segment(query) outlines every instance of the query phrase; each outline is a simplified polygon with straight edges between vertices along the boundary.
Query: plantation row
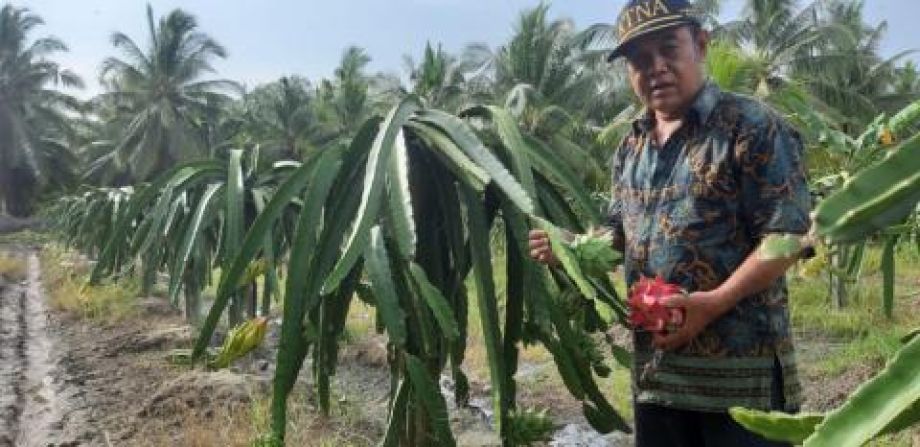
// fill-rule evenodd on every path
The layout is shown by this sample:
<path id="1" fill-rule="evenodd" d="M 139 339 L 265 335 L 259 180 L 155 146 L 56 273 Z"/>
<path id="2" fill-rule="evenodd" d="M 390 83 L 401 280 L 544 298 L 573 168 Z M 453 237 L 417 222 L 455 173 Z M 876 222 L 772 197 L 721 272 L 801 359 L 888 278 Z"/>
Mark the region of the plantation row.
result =
<path id="1" fill-rule="evenodd" d="M 29 44 L 25 36 L 41 19 L 8 5 L 0 13 L 3 42 L 20 60 L 19 83 L 2 89 L 20 91 L 18 108 L 0 111 L 0 123 L 21 130 L 0 136 L 0 180 L 5 210 L 26 213 L 40 194 L 58 193 L 44 212 L 64 242 L 95 259 L 90 283 L 139 279 L 145 294 L 165 272 L 169 298 L 200 329 L 190 360 L 213 367 L 226 366 L 264 336 L 265 316 L 282 316 L 272 395 L 271 430 L 263 439 L 268 446 L 284 443 L 288 398 L 308 357 L 321 412 L 330 414 L 330 386 L 349 309 L 357 299 L 375 308 L 378 330 L 386 334 L 391 383 L 384 445 L 454 445 L 446 404 L 438 384 L 443 372 L 452 377 L 459 406 L 469 401 L 469 382 L 463 370 L 471 308 L 483 331 L 496 429 L 506 446 L 531 444 L 541 414 L 516 407 L 516 374 L 522 345 L 542 344 L 591 426 L 602 433 L 631 430 L 598 387 L 598 378 L 610 374 L 605 351 L 594 340 L 613 325 L 628 325 L 626 301 L 616 293 L 610 273 L 569 243 L 563 232 L 585 233 L 602 224 L 608 184 L 604 160 L 640 112 L 626 91 L 629 85 L 604 62 L 611 27 L 598 25 L 578 32 L 566 21 L 549 22 L 545 5 L 524 13 L 510 42 L 496 50 L 473 46 L 460 58 L 428 46 L 408 88 L 362 72 L 369 58 L 357 47 L 347 50 L 334 78 L 313 86 L 303 78 L 287 77 L 244 94 L 232 81 L 200 79 L 225 49 L 197 29 L 196 19 L 179 9 L 156 21 L 149 7 L 149 51 L 120 32 L 111 37 L 126 59 L 108 58 L 101 67 L 106 92 L 84 105 L 48 87 L 52 80 L 78 85 L 79 79 L 44 58 L 64 46 L 41 40 Z M 812 232 L 807 238 L 777 237 L 765 246 L 761 255 L 781 257 L 813 245 L 825 259 L 834 304 L 847 306 L 847 291 L 859 281 L 867 243 L 883 243 L 884 313 L 894 313 L 895 245 L 920 242 L 920 85 L 910 64 L 898 70 L 875 54 L 857 7 L 846 3 L 772 9 L 754 9 L 737 22 L 716 25 L 717 41 L 707 63 L 713 80 L 726 89 L 750 93 L 773 105 L 801 129 L 809 149 L 811 188 L 818 199 Z M 789 416 L 737 409 L 732 413 L 742 425 L 771 438 L 814 446 L 859 445 L 879 435 L 905 429 L 920 420 L 919 337 L 909 336 L 893 361 L 833 413 Z M 548 232 L 561 266 L 549 268 L 530 261 L 527 233 L 536 227 Z M 222 325 L 238 343 L 215 353 L 209 342 Z M 826 61 L 821 74 L 811 65 L 793 66 L 793 54 Z M 630 352 L 613 345 L 614 359 L 630 369 Z M 492 256 L 498 245 L 504 247 L 504 268 Z M 833 36 L 850 24 L 853 41 Z M 203 300 L 203 290 L 217 286 L 214 302 Z M 866 73 L 858 83 L 847 82 L 853 72 Z M 887 67 L 886 77 L 866 68 Z M 506 285 L 502 300 L 496 284 Z"/>

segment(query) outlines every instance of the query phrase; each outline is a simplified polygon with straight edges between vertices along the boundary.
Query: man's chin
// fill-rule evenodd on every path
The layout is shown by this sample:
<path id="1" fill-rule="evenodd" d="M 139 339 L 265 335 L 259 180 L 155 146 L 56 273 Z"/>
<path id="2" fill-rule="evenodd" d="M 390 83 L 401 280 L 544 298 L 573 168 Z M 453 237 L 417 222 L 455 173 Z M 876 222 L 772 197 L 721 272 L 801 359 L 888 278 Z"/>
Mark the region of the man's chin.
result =
<path id="1" fill-rule="evenodd" d="M 648 104 L 649 109 L 655 112 L 667 114 L 673 114 L 679 112 L 682 108 L 679 100 L 675 97 L 669 96 L 667 97 L 651 99 Z"/>

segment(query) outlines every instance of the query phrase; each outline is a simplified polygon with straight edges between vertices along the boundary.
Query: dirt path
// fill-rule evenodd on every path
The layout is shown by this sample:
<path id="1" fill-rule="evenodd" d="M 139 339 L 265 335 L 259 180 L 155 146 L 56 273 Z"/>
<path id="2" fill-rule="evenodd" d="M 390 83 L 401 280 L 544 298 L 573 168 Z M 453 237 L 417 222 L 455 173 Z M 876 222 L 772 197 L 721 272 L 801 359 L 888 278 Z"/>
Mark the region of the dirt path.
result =
<path id="1" fill-rule="evenodd" d="M 51 355 L 52 344 L 47 331 L 47 315 L 41 291 L 39 262 L 34 252 L 18 252 L 19 256 L 25 257 L 28 266 L 26 279 L 18 283 L 5 283 L 0 294 L 0 406 L 2 413 L 0 420 L 0 445 L 28 447 L 67 444 L 60 441 L 62 414 L 54 384 L 53 375 L 54 364 Z"/>
<path id="2" fill-rule="evenodd" d="M 137 317 L 110 324 L 105 324 L 50 310 L 42 289 L 39 259 L 34 251 L 22 248 L 0 247 L 1 253 L 27 262 L 26 276 L 13 281 L 0 279 L 0 439 L 0 447 L 154 446 L 175 445 L 230 445 L 220 442 L 227 432 L 225 424 L 235 426 L 245 425 L 233 419 L 234 410 L 250 406 L 252 385 L 246 376 L 230 373 L 195 371 L 171 365 L 165 360 L 165 352 L 177 347 L 186 347 L 192 340 L 192 331 L 163 300 L 139 300 Z M 184 424 L 196 424 L 204 427 L 194 440 L 182 438 L 189 430 Z M 221 418 L 224 424 L 214 423 L 213 418 Z"/>

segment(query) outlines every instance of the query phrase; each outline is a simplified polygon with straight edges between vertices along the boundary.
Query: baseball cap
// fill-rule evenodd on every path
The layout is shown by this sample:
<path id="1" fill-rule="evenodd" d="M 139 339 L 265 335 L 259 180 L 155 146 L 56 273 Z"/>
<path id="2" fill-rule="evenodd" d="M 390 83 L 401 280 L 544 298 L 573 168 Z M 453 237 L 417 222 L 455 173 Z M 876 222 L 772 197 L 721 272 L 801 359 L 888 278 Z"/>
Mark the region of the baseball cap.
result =
<path id="1" fill-rule="evenodd" d="M 618 44 L 608 57 L 609 62 L 621 56 L 626 45 L 638 38 L 653 32 L 672 27 L 700 22 L 694 11 L 693 5 L 687 0 L 628 0 L 624 6 L 617 20 L 616 29 Z"/>

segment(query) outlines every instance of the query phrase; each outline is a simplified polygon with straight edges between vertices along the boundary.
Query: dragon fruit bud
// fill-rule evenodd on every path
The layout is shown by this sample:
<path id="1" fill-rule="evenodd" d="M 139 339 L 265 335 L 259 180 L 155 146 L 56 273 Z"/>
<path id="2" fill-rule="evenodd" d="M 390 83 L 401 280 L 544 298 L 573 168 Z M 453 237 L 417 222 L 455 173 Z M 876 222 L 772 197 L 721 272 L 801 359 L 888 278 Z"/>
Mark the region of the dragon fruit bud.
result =
<path id="1" fill-rule="evenodd" d="M 621 261 L 621 256 L 612 246 L 613 239 L 609 232 L 601 232 L 594 230 L 589 230 L 587 233 L 576 236 L 570 244 L 570 247 L 583 271 L 589 276 L 600 277 L 612 272 L 617 262 Z"/>

